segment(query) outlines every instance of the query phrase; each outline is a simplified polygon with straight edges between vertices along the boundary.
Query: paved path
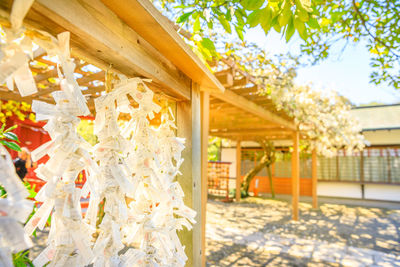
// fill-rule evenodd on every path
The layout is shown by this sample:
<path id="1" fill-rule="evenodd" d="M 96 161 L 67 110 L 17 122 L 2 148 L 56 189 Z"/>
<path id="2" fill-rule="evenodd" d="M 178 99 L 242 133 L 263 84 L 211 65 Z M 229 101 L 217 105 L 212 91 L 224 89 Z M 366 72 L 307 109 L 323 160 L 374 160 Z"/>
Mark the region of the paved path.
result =
<path id="1" fill-rule="evenodd" d="M 323 204 L 318 211 L 312 210 L 310 204 L 300 203 L 301 219 L 298 223 L 290 220 L 290 206 L 286 201 L 266 200 L 251 198 L 247 203 L 225 203 L 213 201 L 209 201 L 207 209 L 207 258 L 208 266 L 400 266 L 400 210 L 393 210 L 378 208 L 370 208 L 344 205 L 340 204 Z"/>

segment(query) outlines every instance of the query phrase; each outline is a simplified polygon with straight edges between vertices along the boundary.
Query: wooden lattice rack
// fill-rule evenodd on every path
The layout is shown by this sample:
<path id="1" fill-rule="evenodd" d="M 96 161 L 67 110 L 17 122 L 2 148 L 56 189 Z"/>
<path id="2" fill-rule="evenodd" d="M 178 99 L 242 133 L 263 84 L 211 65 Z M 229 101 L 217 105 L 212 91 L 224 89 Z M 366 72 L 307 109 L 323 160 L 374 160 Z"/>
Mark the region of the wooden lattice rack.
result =
<path id="1" fill-rule="evenodd" d="M 231 163 L 229 162 L 208 162 L 208 194 L 212 195 L 225 197 L 224 199 L 225 201 L 229 201 L 229 168 Z"/>

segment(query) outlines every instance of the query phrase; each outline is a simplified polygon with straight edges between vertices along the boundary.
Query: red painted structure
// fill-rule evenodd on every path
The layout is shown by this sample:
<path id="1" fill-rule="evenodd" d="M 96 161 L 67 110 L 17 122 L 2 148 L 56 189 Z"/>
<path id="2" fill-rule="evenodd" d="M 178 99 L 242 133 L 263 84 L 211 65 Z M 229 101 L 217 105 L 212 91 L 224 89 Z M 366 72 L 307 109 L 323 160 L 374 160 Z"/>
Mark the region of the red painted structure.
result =
<path id="1" fill-rule="evenodd" d="M 14 125 L 19 125 L 13 132 L 18 136 L 20 141 L 19 145 L 22 147 L 27 147 L 31 152 L 41 145 L 51 140 L 49 134 L 42 128 L 47 122 L 34 122 L 28 119 L 23 120 L 25 121 L 20 120 L 15 116 L 7 118 L 6 127 L 10 127 Z M 43 187 L 46 182 L 37 177 L 35 171 L 34 173 L 35 168 L 30 168 L 24 180 L 30 183 L 32 187 L 37 192 Z M 84 173 L 82 173 L 81 179 L 77 179 L 76 183 L 78 187 L 82 187 L 86 180 Z M 81 199 L 81 206 L 84 211 L 88 205 L 88 201 Z M 37 162 L 37 165 L 44 163 L 49 159 L 47 155 Z M 8 150 L 14 160 L 17 156 L 18 152 L 12 150 Z"/>

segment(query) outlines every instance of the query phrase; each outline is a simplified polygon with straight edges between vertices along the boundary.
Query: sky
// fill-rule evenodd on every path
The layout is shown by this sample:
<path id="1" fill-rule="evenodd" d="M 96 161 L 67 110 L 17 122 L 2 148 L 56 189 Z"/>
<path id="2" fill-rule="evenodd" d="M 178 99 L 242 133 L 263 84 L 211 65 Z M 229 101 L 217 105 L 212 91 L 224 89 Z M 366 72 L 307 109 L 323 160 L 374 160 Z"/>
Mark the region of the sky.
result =
<path id="1" fill-rule="evenodd" d="M 373 69 L 369 65 L 369 54 L 366 48 L 363 44 L 349 44 L 342 54 L 338 53 L 332 55 L 326 60 L 314 66 L 305 67 L 298 70 L 298 74 L 295 81 L 296 84 L 304 84 L 313 83 L 315 89 L 331 89 L 336 91 L 347 98 L 354 104 L 358 105 L 376 102 L 387 104 L 400 103 L 400 90 L 396 90 L 392 87 L 384 85 L 376 85 L 369 82 L 369 76 Z M 262 47 L 272 55 L 290 52 L 293 54 L 298 54 L 301 41 L 296 33 L 288 43 L 283 39 L 279 33 L 272 31 L 266 36 L 260 27 L 248 30 L 245 36 L 246 41 L 257 43 L 261 47 Z M 339 44 L 336 50 L 340 50 L 343 44 Z"/>

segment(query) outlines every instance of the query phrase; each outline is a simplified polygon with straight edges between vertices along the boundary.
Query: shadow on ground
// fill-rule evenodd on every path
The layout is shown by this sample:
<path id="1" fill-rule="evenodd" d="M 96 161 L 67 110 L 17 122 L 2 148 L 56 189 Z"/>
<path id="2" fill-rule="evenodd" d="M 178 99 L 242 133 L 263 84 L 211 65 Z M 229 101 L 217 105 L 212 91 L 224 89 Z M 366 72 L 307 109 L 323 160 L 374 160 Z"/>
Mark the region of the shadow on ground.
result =
<path id="1" fill-rule="evenodd" d="M 226 203 L 210 200 L 207 209 L 207 266 L 372 266 L 400 266 L 400 210 L 361 207 L 338 204 L 321 204 L 319 210 L 313 210 L 310 204 L 300 203 L 300 222 L 291 221 L 289 202 L 276 200 L 255 198 L 250 198 L 240 203 Z"/>

